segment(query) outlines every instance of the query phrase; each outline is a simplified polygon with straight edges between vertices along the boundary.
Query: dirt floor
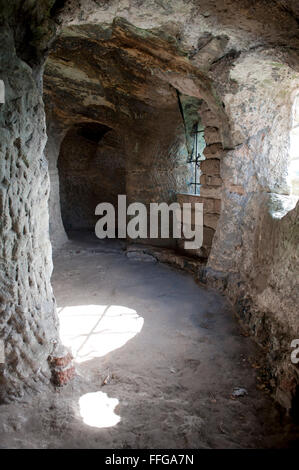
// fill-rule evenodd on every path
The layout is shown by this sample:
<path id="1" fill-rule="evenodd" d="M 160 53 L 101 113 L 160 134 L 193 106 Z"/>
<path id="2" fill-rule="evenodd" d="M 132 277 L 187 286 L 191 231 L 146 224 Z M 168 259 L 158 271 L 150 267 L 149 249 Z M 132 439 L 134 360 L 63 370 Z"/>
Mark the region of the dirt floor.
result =
<path id="1" fill-rule="evenodd" d="M 251 339 L 243 335 L 230 307 L 223 297 L 211 290 L 201 287 L 187 274 L 148 259 L 140 260 L 129 259 L 119 243 L 83 240 L 70 242 L 54 259 L 53 285 L 60 316 L 62 339 L 76 357 L 77 376 L 73 382 L 57 391 L 42 393 L 14 404 L 2 405 L 0 409 L 0 448 L 153 448 L 241 448 L 294 447 L 298 438 L 297 432 L 283 416 L 268 394 L 258 388 L 260 354 Z"/>

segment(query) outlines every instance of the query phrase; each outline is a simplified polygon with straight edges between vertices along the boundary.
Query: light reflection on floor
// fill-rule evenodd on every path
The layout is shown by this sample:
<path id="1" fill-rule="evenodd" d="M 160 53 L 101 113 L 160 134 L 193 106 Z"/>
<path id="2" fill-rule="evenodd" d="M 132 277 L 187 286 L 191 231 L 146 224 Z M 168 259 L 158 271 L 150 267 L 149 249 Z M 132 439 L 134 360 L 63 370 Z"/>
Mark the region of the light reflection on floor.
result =
<path id="1" fill-rule="evenodd" d="M 69 306 L 58 309 L 58 313 L 60 322 L 60 336 L 64 345 L 71 349 L 75 361 L 81 363 L 91 359 L 101 357 L 112 351 L 121 347 L 141 331 L 144 321 L 142 317 L 138 315 L 136 311 L 127 307 L 118 305 L 81 305 L 79 306 Z"/>
<path id="2" fill-rule="evenodd" d="M 114 426 L 120 422 L 121 418 L 113 411 L 119 403 L 119 400 L 115 398 L 109 398 L 107 394 L 103 392 L 99 391 L 92 393 L 88 393 L 80 397 L 79 402 L 80 414 L 82 418 L 84 423 L 89 426 L 99 428 L 105 428 Z"/>

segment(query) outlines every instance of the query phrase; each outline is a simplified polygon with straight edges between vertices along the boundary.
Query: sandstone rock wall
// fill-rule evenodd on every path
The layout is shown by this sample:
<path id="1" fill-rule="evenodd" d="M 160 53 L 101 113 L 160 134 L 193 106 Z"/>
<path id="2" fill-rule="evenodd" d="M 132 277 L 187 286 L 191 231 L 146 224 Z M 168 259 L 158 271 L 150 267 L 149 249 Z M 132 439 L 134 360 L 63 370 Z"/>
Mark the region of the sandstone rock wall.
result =
<path id="1" fill-rule="evenodd" d="M 16 55 L 13 31 L 7 26 L 1 25 L 0 36 L 3 52 L 0 57 L 0 73 L 5 85 L 5 103 L 0 105 L 1 199 L 1 291 L 0 338 L 5 344 L 5 362 L 1 370 L 1 398 L 21 397 L 25 390 L 39 390 L 42 384 L 48 384 L 51 376 L 48 360 L 58 342 L 57 319 L 53 294 L 50 282 L 52 268 L 51 251 L 48 232 L 48 210 L 49 182 L 47 162 L 43 154 L 46 138 L 46 127 L 42 96 L 33 77 L 31 68 Z"/>
<path id="2" fill-rule="evenodd" d="M 298 271 L 298 208 L 288 213 L 295 204 L 288 185 L 289 149 L 289 138 L 294 94 L 298 87 L 298 73 L 283 61 L 284 57 L 271 50 L 242 55 L 235 63 L 229 75 L 236 82 L 234 92 L 226 90 L 223 96 L 226 111 L 230 120 L 234 149 L 228 151 L 221 162 L 221 176 L 223 180 L 222 209 L 207 268 L 207 276 L 209 284 L 222 288 L 235 304 L 240 319 L 248 325 L 258 341 L 267 348 L 269 371 L 274 388 L 281 388 L 280 384 L 289 383 L 288 399 L 283 393 L 277 392 L 277 398 L 289 409 L 299 380 L 290 361 L 290 341 L 298 336 Z"/>

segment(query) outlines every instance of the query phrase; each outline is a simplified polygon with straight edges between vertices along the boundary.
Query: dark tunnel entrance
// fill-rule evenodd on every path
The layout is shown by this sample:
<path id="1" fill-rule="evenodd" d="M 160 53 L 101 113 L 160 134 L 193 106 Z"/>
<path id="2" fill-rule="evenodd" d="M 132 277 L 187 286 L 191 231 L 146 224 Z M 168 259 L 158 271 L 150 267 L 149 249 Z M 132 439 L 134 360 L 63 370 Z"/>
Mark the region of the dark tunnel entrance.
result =
<path id="1" fill-rule="evenodd" d="M 125 159 L 121 140 L 115 131 L 107 126 L 96 123 L 80 123 L 70 129 L 63 140 L 58 161 L 62 220 L 67 233 L 79 230 L 93 232 L 97 219 L 95 208 L 101 202 L 108 202 L 116 206 L 118 194 L 125 194 Z"/>

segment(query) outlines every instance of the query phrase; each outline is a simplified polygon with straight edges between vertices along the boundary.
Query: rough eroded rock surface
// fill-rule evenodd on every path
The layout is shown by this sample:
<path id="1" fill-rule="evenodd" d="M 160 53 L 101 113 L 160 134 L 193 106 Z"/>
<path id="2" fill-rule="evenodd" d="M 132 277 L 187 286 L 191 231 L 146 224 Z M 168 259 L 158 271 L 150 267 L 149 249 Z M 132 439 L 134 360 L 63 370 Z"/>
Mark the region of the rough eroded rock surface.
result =
<path id="1" fill-rule="evenodd" d="M 114 130 L 123 139 L 126 158 L 126 190 L 130 200 L 138 199 L 147 203 L 156 199 L 171 202 L 177 192 L 184 190 L 187 175 L 185 163 L 188 147 L 188 139 L 178 99 L 180 94 L 198 99 L 207 107 L 197 109 L 205 130 L 207 145 L 202 176 L 203 192 L 201 197 L 221 202 L 221 211 L 209 214 L 206 226 L 213 231 L 207 268 L 199 270 L 199 277 L 220 288 L 236 303 L 240 317 L 268 350 L 269 369 L 279 401 L 288 409 L 297 399 L 298 377 L 289 360 L 288 344 L 298 333 L 298 206 L 280 219 L 273 217 L 273 200 L 288 198 L 289 131 L 291 127 L 291 107 L 299 87 L 298 62 L 298 6 L 295 0 L 257 1 L 154 1 L 67 1 L 15 2 L 1 2 L 1 37 L 5 52 L 1 57 L 1 76 L 6 86 L 6 103 L 1 105 L 1 185 L 3 217 L 1 223 L 2 246 L 2 297 L 1 336 L 7 343 L 3 391 L 18 393 L 26 386 L 49 381 L 48 357 L 57 338 L 56 315 L 50 282 L 51 256 L 48 233 L 47 201 L 49 189 L 47 166 L 43 154 L 46 137 L 41 88 L 42 65 L 56 34 L 60 34 L 47 63 L 45 85 L 49 139 L 46 151 L 51 171 L 50 222 L 53 240 L 59 247 L 66 239 L 60 212 L 58 175 L 56 167 L 62 141 L 69 130 L 78 122 L 99 122 Z"/>

